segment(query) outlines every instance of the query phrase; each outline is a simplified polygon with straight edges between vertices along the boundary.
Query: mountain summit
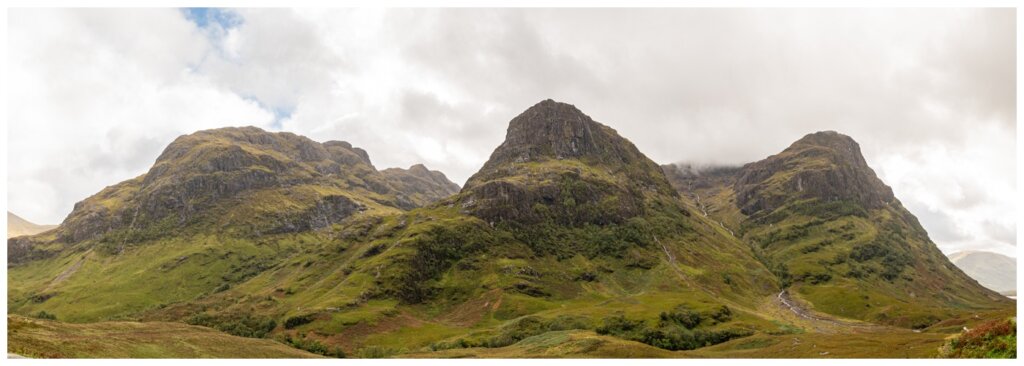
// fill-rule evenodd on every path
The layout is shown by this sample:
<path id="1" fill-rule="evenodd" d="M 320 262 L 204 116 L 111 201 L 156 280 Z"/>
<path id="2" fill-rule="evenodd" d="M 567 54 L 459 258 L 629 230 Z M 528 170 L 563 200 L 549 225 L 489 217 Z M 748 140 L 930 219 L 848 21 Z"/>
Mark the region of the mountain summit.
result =
<path id="1" fill-rule="evenodd" d="M 856 141 L 848 136 L 832 131 L 825 131 L 806 135 L 779 154 L 771 156 L 763 160 L 744 166 L 733 187 L 737 195 L 737 203 L 744 213 L 751 214 L 761 211 L 772 211 L 791 199 L 819 199 L 827 201 L 852 200 L 869 209 L 881 208 L 895 199 L 891 189 L 881 181 L 867 164 Z"/>
<path id="2" fill-rule="evenodd" d="M 478 175 L 485 174 L 505 164 L 512 163 L 538 162 L 549 160 L 577 159 L 592 164 L 611 166 L 627 166 L 635 164 L 653 164 L 632 143 L 618 135 L 617 131 L 595 121 L 571 104 L 562 103 L 547 99 L 531 107 L 513 119 L 509 124 L 505 141 L 496 148 Z M 474 184 L 477 179 L 470 179 Z"/>
<path id="3" fill-rule="evenodd" d="M 510 221 L 520 224 L 538 223 L 548 218 L 565 225 L 600 224 L 618 222 L 642 214 L 651 199 L 672 199 L 677 196 L 658 165 L 652 161 L 613 129 L 597 122 L 572 105 L 545 99 L 511 120 L 505 141 L 495 149 L 490 158 L 479 171 L 470 178 L 462 191 L 462 205 L 469 212 L 486 220 L 497 222 Z"/>
<path id="4" fill-rule="evenodd" d="M 506 139 L 462 189 L 423 165 L 377 171 L 366 152 L 340 140 L 321 143 L 296 135 L 242 127 L 202 131 L 176 139 L 146 174 L 107 188 L 81 202 L 57 230 L 8 240 L 8 308 L 15 315 L 51 314 L 63 321 L 139 320 L 187 322 L 246 337 L 271 338 L 324 354 L 383 355 L 406 352 L 472 352 L 523 347 L 614 357 L 632 354 L 637 347 L 690 350 L 750 336 L 758 338 L 716 348 L 744 352 L 763 347 L 774 355 L 801 333 L 855 326 L 867 337 L 937 349 L 919 341 L 946 337 L 889 328 L 961 327 L 956 318 L 1011 307 L 1011 301 L 979 286 L 944 258 L 915 219 L 872 172 L 851 138 L 832 132 L 810 134 L 781 153 L 743 167 L 661 169 L 624 137 L 568 104 L 544 100 L 510 120 Z M 826 352 L 820 342 L 811 355 Z M 592 353 L 601 347 L 613 353 Z"/>
<path id="5" fill-rule="evenodd" d="M 778 154 L 737 168 L 719 168 L 697 171 L 678 165 L 665 167 L 676 188 L 705 214 L 728 227 L 745 242 L 791 293 L 813 304 L 817 310 L 843 317 L 913 328 L 926 327 L 963 308 L 983 308 L 1006 302 L 995 293 L 980 286 L 955 266 L 942 254 L 915 217 L 901 203 L 868 165 L 856 140 L 831 130 L 806 135 Z"/>
<path id="6" fill-rule="evenodd" d="M 396 213 L 428 204 L 453 194 L 458 188 L 440 172 L 431 172 L 419 164 L 408 172 L 394 170 L 382 173 L 373 166 L 366 151 L 343 141 L 318 142 L 287 132 L 273 133 L 254 127 L 234 127 L 200 131 L 179 137 L 167 146 L 147 173 L 109 187 L 75 205 L 73 211 L 55 231 L 56 241 L 68 245 L 91 241 L 104 251 L 121 252 L 126 247 L 164 236 L 178 236 L 215 231 L 228 232 L 240 237 L 257 237 L 268 234 L 292 233 L 325 228 L 360 212 Z M 35 256 L 46 256 L 40 249 L 52 250 L 58 247 L 19 242 L 15 247 L 35 249 L 17 253 Z M 23 259 L 20 255 L 8 259 L 13 263 Z M 49 240 L 40 238 L 26 240 Z"/>

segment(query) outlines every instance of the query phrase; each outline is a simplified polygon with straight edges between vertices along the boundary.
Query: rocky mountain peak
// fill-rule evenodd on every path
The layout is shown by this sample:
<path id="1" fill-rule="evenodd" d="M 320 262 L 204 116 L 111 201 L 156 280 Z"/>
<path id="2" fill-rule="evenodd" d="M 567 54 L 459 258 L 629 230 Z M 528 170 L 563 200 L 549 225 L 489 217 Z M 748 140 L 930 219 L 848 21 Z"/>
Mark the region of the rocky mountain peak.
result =
<path id="1" fill-rule="evenodd" d="M 647 183 L 656 184 L 650 180 L 665 180 L 659 167 L 643 154 L 629 141 L 618 134 L 614 129 L 597 122 L 572 105 L 547 99 L 536 104 L 512 119 L 509 124 L 505 141 L 497 147 L 479 172 L 468 180 L 466 189 L 484 181 L 515 173 L 507 170 L 510 164 L 543 162 L 553 160 L 575 160 L 593 166 L 602 166 L 606 171 L 615 172 L 627 169 L 645 177 L 637 177 Z"/>
<path id="2" fill-rule="evenodd" d="M 835 131 L 822 131 L 806 135 L 792 144 L 788 149 L 797 150 L 805 150 L 823 152 L 830 154 L 832 159 L 837 163 L 854 165 L 867 168 L 867 164 L 861 152 L 860 146 L 853 138 Z"/>
<path id="3" fill-rule="evenodd" d="M 380 171 L 397 192 L 400 206 L 404 208 L 411 208 L 423 206 L 458 193 L 460 189 L 459 185 L 450 181 L 442 172 L 430 170 L 422 164 L 415 164 L 408 169 L 390 168 Z"/>
<path id="4" fill-rule="evenodd" d="M 798 140 L 782 152 L 758 162 L 747 164 L 739 171 L 734 188 L 737 194 L 737 204 L 745 214 L 751 214 L 763 210 L 771 211 L 792 199 L 816 198 L 825 201 L 852 201 L 867 209 L 879 208 L 895 200 L 892 190 L 880 180 L 866 162 L 856 141 L 850 137 L 834 131 L 825 131 L 809 134 Z"/>
<path id="5" fill-rule="evenodd" d="M 378 171 L 372 166 L 367 152 L 344 141 L 319 142 L 289 132 L 270 132 L 254 127 L 230 127 L 203 131 L 179 137 L 169 144 L 146 174 L 110 187 L 78 204 L 59 229 L 58 236 L 66 242 L 78 242 L 116 230 L 136 231 L 155 224 L 187 226 L 191 223 L 206 223 L 224 219 L 229 216 L 214 214 L 214 210 L 229 212 L 237 209 L 252 217 L 246 225 L 260 228 L 253 231 L 295 231 L 324 227 L 370 207 L 388 207 L 392 209 L 412 209 L 450 195 L 459 189 L 439 172 L 432 172 L 421 166 L 411 174 L 424 177 L 410 183 Z M 291 212 L 281 209 L 263 213 L 241 208 L 256 201 L 263 203 L 262 207 L 277 207 L 273 200 L 286 201 Z M 372 200 L 365 197 L 380 195 Z"/>
<path id="6" fill-rule="evenodd" d="M 545 99 L 510 120 L 505 141 L 497 147 L 483 167 L 468 180 L 460 196 L 462 206 L 466 211 L 490 221 L 511 221 L 527 223 L 551 220 L 568 225 L 613 223 L 642 214 L 646 200 L 651 197 L 677 197 L 678 193 L 671 187 L 660 167 L 639 151 L 634 145 L 611 128 L 595 121 L 572 105 Z"/>
<path id="7" fill-rule="evenodd" d="M 567 159 L 598 155 L 610 149 L 608 128 L 599 124 L 572 105 L 558 102 L 548 99 L 536 104 L 510 121 L 504 143 L 495 150 L 490 160 L 496 163 L 537 161 L 545 159 Z"/>

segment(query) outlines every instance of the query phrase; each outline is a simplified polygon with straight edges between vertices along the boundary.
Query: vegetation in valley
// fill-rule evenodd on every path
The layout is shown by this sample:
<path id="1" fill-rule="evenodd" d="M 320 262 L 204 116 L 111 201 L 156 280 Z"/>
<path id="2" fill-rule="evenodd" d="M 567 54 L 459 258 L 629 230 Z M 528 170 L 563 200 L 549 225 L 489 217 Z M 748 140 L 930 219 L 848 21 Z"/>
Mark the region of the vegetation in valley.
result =
<path id="1" fill-rule="evenodd" d="M 1016 322 L 1015 318 L 990 321 L 965 330 L 961 334 L 950 337 L 940 350 L 940 356 L 954 358 L 1005 358 L 1016 359 L 1016 351 L 1017 339 Z"/>
<path id="2" fill-rule="evenodd" d="M 879 182 L 852 178 L 843 192 L 831 192 L 826 182 L 848 176 L 869 177 L 857 158 L 838 154 L 828 138 L 816 137 L 772 158 L 780 162 L 714 170 L 707 177 L 679 171 L 669 176 L 620 135 L 568 105 L 546 100 L 513 120 L 507 141 L 461 191 L 424 166 L 378 172 L 365 152 L 344 142 L 317 143 L 289 134 L 273 134 L 249 128 L 206 131 L 183 137 L 170 146 L 146 175 L 112 186 L 80 203 L 59 229 L 9 242 L 8 308 L 18 316 L 9 316 L 11 351 L 37 357 L 684 357 L 930 357 L 956 327 L 950 322 L 1012 305 L 969 280 L 942 256 L 917 222 Z M 810 313 L 823 314 L 854 326 L 849 334 L 828 334 L 783 306 L 777 296 L 784 289 Z M 63 346 L 55 341 L 78 341 L 77 334 L 115 339 L 108 345 Z M 229 346 L 255 350 L 242 356 L 230 352 Z M 167 340 L 172 331 L 184 334 L 181 342 Z M 559 128 L 537 129 L 555 122 Z"/>

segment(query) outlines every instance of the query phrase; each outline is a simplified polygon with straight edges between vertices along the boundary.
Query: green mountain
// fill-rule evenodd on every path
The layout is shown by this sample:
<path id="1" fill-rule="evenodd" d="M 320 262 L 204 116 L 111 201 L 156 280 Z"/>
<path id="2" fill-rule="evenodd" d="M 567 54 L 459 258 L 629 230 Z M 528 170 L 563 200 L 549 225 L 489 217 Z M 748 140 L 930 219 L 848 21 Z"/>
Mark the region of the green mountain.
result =
<path id="1" fill-rule="evenodd" d="M 856 142 L 848 136 L 828 131 L 808 134 L 780 153 L 737 168 L 694 169 L 687 166 L 670 165 L 665 168 L 675 187 L 710 217 L 729 229 L 750 246 L 752 250 L 776 275 L 789 292 L 808 302 L 816 310 L 837 316 L 905 327 L 923 328 L 967 310 L 996 306 L 1007 302 L 997 294 L 980 286 L 955 266 L 941 253 L 914 216 L 906 209 L 866 163 Z"/>
<path id="2" fill-rule="evenodd" d="M 511 120 L 505 140 L 462 189 L 423 166 L 376 171 L 366 152 L 343 142 L 318 143 L 297 135 L 246 128 L 203 131 L 176 139 L 145 175 L 108 188 L 80 203 L 56 231 L 8 240 L 8 307 L 13 314 L 53 317 L 72 323 L 131 320 L 149 324 L 182 322 L 245 337 L 270 338 L 320 355 L 369 357 L 412 356 L 707 356 L 689 351 L 719 344 L 722 357 L 742 356 L 749 348 L 770 347 L 773 355 L 781 339 L 808 331 L 819 333 L 866 329 L 883 335 L 871 341 L 917 342 L 937 350 L 944 336 L 856 321 L 947 330 L 957 317 L 1010 307 L 1011 303 L 970 281 L 938 253 L 916 222 L 868 168 L 855 144 L 834 134 L 805 138 L 783 153 L 745 167 L 702 170 L 658 166 L 613 129 L 596 121 L 571 105 L 545 99 Z M 842 354 L 859 354 L 870 346 L 856 346 Z"/>
<path id="3" fill-rule="evenodd" d="M 340 140 L 320 143 L 289 133 L 270 133 L 251 127 L 203 131 L 180 137 L 168 146 L 146 174 L 107 188 L 81 202 L 57 229 L 35 236 L 10 239 L 8 245 L 10 295 L 8 300 L 12 309 L 50 310 L 68 320 L 89 321 L 128 317 L 150 307 L 194 299 L 223 286 L 239 283 L 303 250 L 329 233 L 331 226 L 350 218 L 398 214 L 408 208 L 439 199 L 453 184 L 441 175 L 428 180 L 407 182 L 375 170 L 365 151 Z"/>
<path id="4" fill-rule="evenodd" d="M 58 225 L 40 225 L 32 223 L 8 211 L 7 214 L 7 239 L 18 236 L 32 235 L 44 232 L 54 228 Z"/>

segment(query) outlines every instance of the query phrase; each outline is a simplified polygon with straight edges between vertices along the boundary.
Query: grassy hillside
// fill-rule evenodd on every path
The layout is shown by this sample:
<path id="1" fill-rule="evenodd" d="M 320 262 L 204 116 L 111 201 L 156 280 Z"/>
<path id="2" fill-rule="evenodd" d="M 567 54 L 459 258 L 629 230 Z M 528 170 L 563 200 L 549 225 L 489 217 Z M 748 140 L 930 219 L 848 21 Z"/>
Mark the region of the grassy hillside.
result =
<path id="1" fill-rule="evenodd" d="M 290 347 L 275 341 L 232 336 L 211 329 L 177 323 L 108 322 L 85 324 L 71 324 L 9 315 L 7 321 L 8 352 L 32 358 L 311 358 L 319 356 Z"/>
<path id="2" fill-rule="evenodd" d="M 695 347 L 761 332 L 776 332 L 785 328 L 756 313 L 764 298 L 779 289 L 775 276 L 722 228 L 686 209 L 658 167 L 612 129 L 582 117 L 574 107 L 546 101 L 510 125 L 510 138 L 462 193 L 428 207 L 403 212 L 386 197 L 321 178 L 305 181 L 311 170 L 287 168 L 285 174 L 301 178 L 287 188 L 251 186 L 227 196 L 215 196 L 210 205 L 170 233 L 162 223 L 120 227 L 67 247 L 59 246 L 50 254 L 10 269 L 8 303 L 13 312 L 29 315 L 44 311 L 64 321 L 87 322 L 126 319 L 187 322 L 242 336 L 274 338 L 301 348 L 336 345 L 350 355 L 398 354 L 429 349 L 506 346 L 543 332 L 576 329 L 597 329 L 617 320 L 645 324 L 642 333 L 606 327 L 610 336 L 638 340 L 665 348 Z M 325 197 L 350 195 L 364 209 L 324 223 L 276 233 L 258 229 L 264 222 L 278 225 L 292 208 L 300 215 Z M 220 161 L 221 137 L 217 136 L 212 147 L 200 140 L 189 150 L 169 149 L 151 173 L 168 174 L 180 168 L 184 180 L 195 174 L 173 159 L 191 159 L 212 148 L 214 161 Z M 515 132 L 528 124 L 564 123 L 543 141 L 555 146 L 534 149 L 532 135 Z M 112 188 L 82 206 L 93 207 L 125 194 L 146 203 L 151 198 L 132 189 Z M 273 169 L 276 149 L 265 158 L 243 157 Z M 281 154 L 314 161 L 315 154 L 285 149 Z M 565 147 L 561 145 L 565 132 L 584 139 Z M 148 176 L 124 184 L 129 187 L 162 180 Z M 527 150 L 530 159 L 515 155 Z M 131 207 L 148 207 L 118 200 Z"/>
<path id="3" fill-rule="evenodd" d="M 756 357 L 813 356 L 815 346 L 785 344 L 805 333 L 824 334 L 820 347 L 837 347 L 846 338 L 851 347 L 834 351 L 836 356 L 887 355 L 896 357 L 933 355 L 956 320 L 1013 304 L 975 284 L 944 259 L 917 223 L 858 156 L 845 156 L 852 148 L 830 149 L 831 140 L 816 138 L 761 163 L 704 174 L 666 174 L 626 139 L 571 106 L 549 100 L 539 103 L 511 121 L 506 140 L 458 194 L 434 202 L 433 197 L 455 190 L 440 174 L 421 167 L 378 173 L 363 151 L 341 142 L 315 143 L 293 135 L 238 128 L 185 136 L 168 148 L 148 174 L 111 187 L 82 202 L 58 231 L 9 241 L 8 307 L 16 315 L 54 317 L 71 328 L 112 321 L 175 322 L 208 327 L 234 336 L 268 339 L 323 355 L 365 357 L 421 356 L 536 357 Z"/>
<path id="4" fill-rule="evenodd" d="M 746 242 L 754 253 L 794 295 L 818 311 L 842 317 L 910 328 L 923 328 L 947 318 L 971 312 L 1012 306 L 1012 302 L 981 286 L 958 269 L 941 253 L 918 222 L 877 178 L 860 155 L 859 148 L 851 138 L 831 132 L 808 135 L 781 153 L 743 167 L 695 172 L 675 167 L 666 168 L 675 186 L 692 205 Z"/>

